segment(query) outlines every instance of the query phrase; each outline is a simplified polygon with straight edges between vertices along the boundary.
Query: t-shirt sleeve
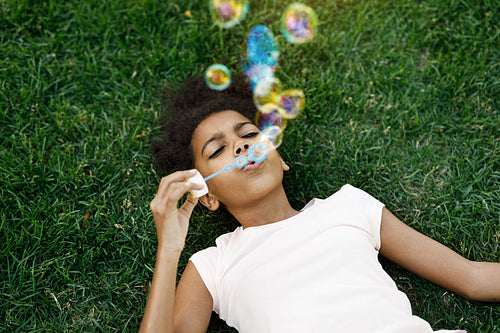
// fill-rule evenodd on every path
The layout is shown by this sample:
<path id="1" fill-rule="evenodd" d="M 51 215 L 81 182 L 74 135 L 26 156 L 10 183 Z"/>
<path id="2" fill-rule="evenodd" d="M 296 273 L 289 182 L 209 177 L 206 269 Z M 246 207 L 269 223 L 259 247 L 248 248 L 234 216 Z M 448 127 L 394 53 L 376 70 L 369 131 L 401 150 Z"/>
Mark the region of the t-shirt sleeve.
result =
<path id="1" fill-rule="evenodd" d="M 359 227 L 363 229 L 371 235 L 375 243 L 375 247 L 378 251 L 381 246 L 380 230 L 381 226 L 382 210 L 385 205 L 369 194 L 362 190 L 354 187 L 348 184 L 343 186 L 341 190 L 344 194 L 345 198 L 349 203 L 350 208 L 355 215 L 358 215 L 357 223 L 359 223 Z"/>
<path id="2" fill-rule="evenodd" d="M 204 283 L 211 295 L 213 300 L 213 310 L 217 308 L 217 294 L 216 289 L 216 267 L 218 255 L 218 249 L 215 247 L 210 247 L 200 251 L 191 256 L 190 260 L 194 265 L 201 277 Z"/>

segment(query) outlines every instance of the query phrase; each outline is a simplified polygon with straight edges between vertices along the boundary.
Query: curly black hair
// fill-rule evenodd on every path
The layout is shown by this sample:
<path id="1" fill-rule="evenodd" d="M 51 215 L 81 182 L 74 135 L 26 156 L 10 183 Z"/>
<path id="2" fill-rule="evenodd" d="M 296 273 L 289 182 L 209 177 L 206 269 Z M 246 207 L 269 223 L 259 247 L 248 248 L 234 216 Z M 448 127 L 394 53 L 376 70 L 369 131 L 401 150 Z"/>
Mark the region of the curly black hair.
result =
<path id="1" fill-rule="evenodd" d="M 150 149 L 154 158 L 156 171 L 163 174 L 194 168 L 194 160 L 191 142 L 193 133 L 199 124 L 212 113 L 225 110 L 234 110 L 251 120 L 255 118 L 256 110 L 249 83 L 243 76 L 234 76 L 231 86 L 222 91 L 216 91 L 208 88 L 202 77 L 196 76 L 187 79 L 178 89 L 170 88 L 165 89 L 164 94 L 162 124 L 160 138 L 154 141 Z"/>

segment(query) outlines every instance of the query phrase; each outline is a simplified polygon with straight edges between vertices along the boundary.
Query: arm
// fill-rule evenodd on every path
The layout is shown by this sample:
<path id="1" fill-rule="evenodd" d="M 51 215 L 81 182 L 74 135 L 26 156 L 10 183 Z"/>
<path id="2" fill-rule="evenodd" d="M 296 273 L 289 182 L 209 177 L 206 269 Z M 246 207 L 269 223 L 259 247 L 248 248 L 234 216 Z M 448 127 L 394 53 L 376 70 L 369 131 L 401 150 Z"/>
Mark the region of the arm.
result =
<path id="1" fill-rule="evenodd" d="M 190 264 L 186 269 L 182 278 L 190 288 L 183 288 L 183 292 L 177 292 L 175 287 L 178 261 L 183 248 L 192 211 L 198 200 L 189 196 L 181 208 L 177 210 L 177 204 L 180 199 L 187 191 L 200 188 L 202 186 L 183 181 L 195 173 L 188 171 L 182 171 L 170 175 L 162 179 L 156 195 L 151 204 L 158 240 L 158 248 L 154 274 L 151 288 L 141 326 L 140 332 L 172 332 L 177 331 L 204 332 L 208 326 L 212 307 L 212 300 L 210 295 L 197 271 Z M 177 303 L 183 304 L 182 311 L 178 311 Z"/>
<path id="2" fill-rule="evenodd" d="M 444 288 L 473 300 L 500 302 L 500 263 L 474 262 L 466 259 L 445 246 L 420 233 L 403 223 L 384 207 L 382 215 L 381 236 L 381 247 L 380 252 L 384 257 L 420 276 Z"/>
<path id="3" fill-rule="evenodd" d="M 168 251 L 162 252 L 158 251 L 156 260 L 155 269 L 153 276 L 152 284 L 145 311 L 139 332 L 159 332 L 163 330 L 165 332 L 174 332 L 174 299 L 177 267 L 180 254 L 173 251 Z"/>

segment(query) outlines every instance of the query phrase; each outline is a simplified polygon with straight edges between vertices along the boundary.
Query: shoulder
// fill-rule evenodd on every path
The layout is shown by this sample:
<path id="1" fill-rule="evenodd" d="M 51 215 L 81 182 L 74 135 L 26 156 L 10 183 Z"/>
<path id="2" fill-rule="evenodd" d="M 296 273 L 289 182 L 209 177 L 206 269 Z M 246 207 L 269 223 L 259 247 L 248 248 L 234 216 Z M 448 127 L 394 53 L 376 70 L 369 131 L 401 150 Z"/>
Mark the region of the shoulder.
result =
<path id="1" fill-rule="evenodd" d="M 197 266 L 201 261 L 214 263 L 219 254 L 225 250 L 234 238 L 238 238 L 237 237 L 243 228 L 239 227 L 232 232 L 227 233 L 220 236 L 216 238 L 215 242 L 215 246 L 211 246 L 197 252 L 191 256 L 190 260 Z"/>
<path id="2" fill-rule="evenodd" d="M 223 234 L 216 238 L 215 243 L 217 247 L 220 247 L 227 246 L 227 245 L 231 240 L 232 239 L 236 237 L 241 233 L 242 229 L 241 225 L 234 230 L 234 231 L 227 233 Z"/>
<path id="3" fill-rule="evenodd" d="M 382 213 L 384 204 L 370 194 L 361 189 L 355 187 L 349 184 L 346 184 L 326 199 L 321 202 L 319 209 L 327 220 L 331 223 L 356 227 L 364 231 L 372 237 L 374 246 L 378 250 L 381 244 L 380 237 L 380 229 Z"/>
<path id="4" fill-rule="evenodd" d="M 343 196 L 350 198 L 369 199 L 374 197 L 370 194 L 365 191 L 350 184 L 346 184 L 341 187 L 341 189 L 336 193 L 338 193 Z"/>
<path id="5" fill-rule="evenodd" d="M 378 206 L 383 205 L 380 201 L 370 194 L 359 188 L 355 187 L 350 184 L 344 184 L 338 191 L 334 193 L 329 197 L 325 199 L 320 201 L 331 203 L 340 203 L 345 206 L 369 206 L 374 205 Z"/>
<path id="6" fill-rule="evenodd" d="M 322 201 L 340 199 L 342 198 L 356 196 L 362 195 L 367 193 L 360 189 L 351 185 L 352 184 L 344 184 L 341 188 L 332 194 L 327 198 Z"/>

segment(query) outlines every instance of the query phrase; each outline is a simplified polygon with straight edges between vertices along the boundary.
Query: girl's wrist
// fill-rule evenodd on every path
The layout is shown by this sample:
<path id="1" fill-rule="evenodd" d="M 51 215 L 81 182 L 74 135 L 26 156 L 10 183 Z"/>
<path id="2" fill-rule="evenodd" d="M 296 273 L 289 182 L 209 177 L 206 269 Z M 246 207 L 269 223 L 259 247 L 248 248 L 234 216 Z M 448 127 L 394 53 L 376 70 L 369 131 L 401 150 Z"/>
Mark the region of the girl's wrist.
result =
<path id="1" fill-rule="evenodd" d="M 178 257 L 181 255 L 183 248 L 177 246 L 167 245 L 160 245 L 162 244 L 158 245 L 157 256 Z"/>

